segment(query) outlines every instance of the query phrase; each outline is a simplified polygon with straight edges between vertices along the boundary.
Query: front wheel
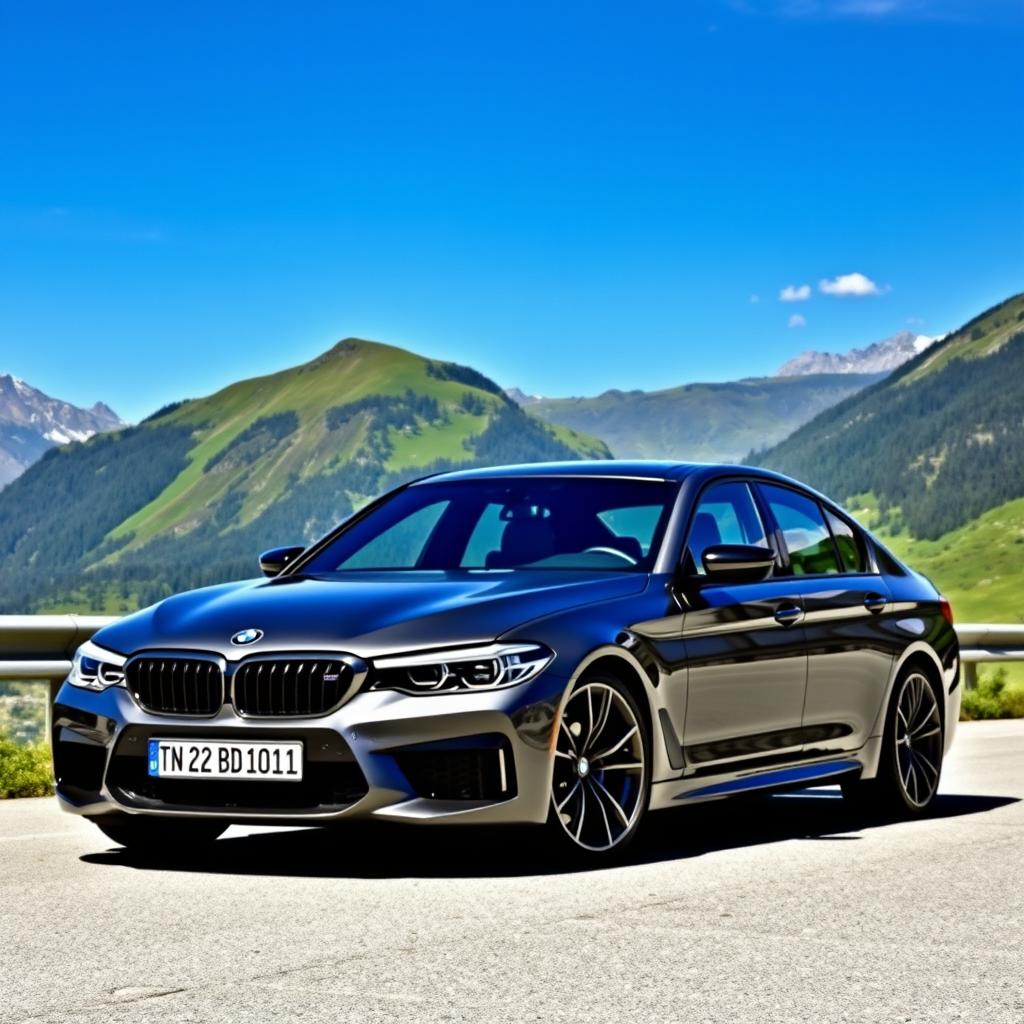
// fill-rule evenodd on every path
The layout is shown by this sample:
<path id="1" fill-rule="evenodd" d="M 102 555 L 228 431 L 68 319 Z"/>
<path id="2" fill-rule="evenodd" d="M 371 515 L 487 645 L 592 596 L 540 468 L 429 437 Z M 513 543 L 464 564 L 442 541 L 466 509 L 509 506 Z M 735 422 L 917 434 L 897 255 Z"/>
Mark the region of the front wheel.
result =
<path id="1" fill-rule="evenodd" d="M 123 820 L 110 821 L 96 820 L 95 824 L 108 838 L 132 851 L 180 855 L 215 841 L 228 827 L 226 823 L 214 820 L 131 817 L 126 816 Z"/>
<path id="2" fill-rule="evenodd" d="M 914 666 L 898 677 L 887 717 L 881 758 L 877 779 L 845 783 L 842 790 L 846 798 L 866 808 L 872 807 L 909 817 L 924 813 L 935 799 L 940 779 L 944 744 L 942 718 L 936 688 L 926 674 Z"/>
<path id="3" fill-rule="evenodd" d="M 622 850 L 635 836 L 647 807 L 650 789 L 650 742 L 640 709 L 627 687 L 614 677 L 594 676 L 581 679 L 568 699 L 559 724 L 553 768 L 549 825 L 563 847 L 583 856 L 608 855 Z"/>

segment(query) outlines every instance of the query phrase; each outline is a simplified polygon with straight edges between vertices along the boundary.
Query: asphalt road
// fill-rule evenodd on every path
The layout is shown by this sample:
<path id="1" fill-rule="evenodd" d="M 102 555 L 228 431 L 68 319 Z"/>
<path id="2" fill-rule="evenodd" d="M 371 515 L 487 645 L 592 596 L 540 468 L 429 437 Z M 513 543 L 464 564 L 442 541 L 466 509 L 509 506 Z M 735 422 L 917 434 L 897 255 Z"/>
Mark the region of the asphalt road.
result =
<path id="1" fill-rule="evenodd" d="M 532 831 L 231 830 L 207 855 L 190 863 L 147 863 L 126 855 L 85 822 L 61 814 L 50 800 L 0 803 L 0 1022 L 201 1021 L 560 1021 L 626 1024 L 657 1022 L 1008 1022 L 1024 1022 L 1024 721 L 963 725 L 946 766 L 941 796 L 929 820 L 895 824 L 855 818 L 831 790 L 658 814 L 625 866 L 577 872 L 549 864 Z"/>

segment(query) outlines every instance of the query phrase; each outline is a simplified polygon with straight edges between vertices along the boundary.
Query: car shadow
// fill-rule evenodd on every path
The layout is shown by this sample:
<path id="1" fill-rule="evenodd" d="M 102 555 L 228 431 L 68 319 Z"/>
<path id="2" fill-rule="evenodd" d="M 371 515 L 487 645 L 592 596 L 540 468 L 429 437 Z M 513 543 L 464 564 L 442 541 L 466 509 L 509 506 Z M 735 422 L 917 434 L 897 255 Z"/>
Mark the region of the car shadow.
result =
<path id="1" fill-rule="evenodd" d="M 120 847 L 81 856 L 83 863 L 154 870 L 273 876 L 380 879 L 401 878 L 515 877 L 604 870 L 613 865 L 572 860 L 553 852 L 545 829 L 526 827 L 423 826 L 352 822 L 329 827 L 277 830 L 224 838 L 202 849 L 177 849 L 156 854 L 132 852 Z M 635 842 L 617 858 L 616 867 L 704 857 L 721 851 L 790 840 L 823 841 L 856 841 L 867 830 L 896 825 L 892 819 L 856 811 L 843 801 L 837 790 L 819 789 L 764 796 L 756 796 L 663 811 L 649 816 Z M 1019 801 L 1012 797 L 941 794 L 924 819 L 940 819 L 988 812 Z"/>

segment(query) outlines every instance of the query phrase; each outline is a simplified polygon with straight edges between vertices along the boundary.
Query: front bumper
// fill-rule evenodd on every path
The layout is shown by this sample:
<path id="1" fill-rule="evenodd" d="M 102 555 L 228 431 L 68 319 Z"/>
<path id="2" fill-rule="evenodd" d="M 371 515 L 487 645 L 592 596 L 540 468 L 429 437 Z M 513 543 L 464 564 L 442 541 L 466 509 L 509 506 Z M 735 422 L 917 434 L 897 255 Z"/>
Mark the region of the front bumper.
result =
<path id="1" fill-rule="evenodd" d="M 148 713 L 121 686 L 94 693 L 65 683 L 58 694 L 53 717 L 53 746 L 58 799 L 64 811 L 89 817 L 117 814 L 216 818 L 238 822 L 305 823 L 357 818 L 422 823 L 542 823 L 547 817 L 553 754 L 552 733 L 567 681 L 548 670 L 526 684 L 501 690 L 413 696 L 391 691 L 364 691 L 327 716 L 299 719 L 244 719 L 227 703 L 216 717 L 203 719 Z M 153 780 L 146 773 L 146 741 L 149 737 L 208 739 L 300 739 L 304 745 L 305 777 L 302 782 L 266 783 L 255 781 Z"/>

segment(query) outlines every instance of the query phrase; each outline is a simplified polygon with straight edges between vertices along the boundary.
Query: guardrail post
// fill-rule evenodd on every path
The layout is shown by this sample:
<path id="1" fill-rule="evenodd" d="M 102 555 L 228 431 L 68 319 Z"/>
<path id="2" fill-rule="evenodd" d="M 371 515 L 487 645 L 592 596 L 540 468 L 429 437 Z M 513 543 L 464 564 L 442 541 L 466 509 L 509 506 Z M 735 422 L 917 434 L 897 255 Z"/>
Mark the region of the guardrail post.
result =
<path id="1" fill-rule="evenodd" d="M 977 663 L 973 661 L 967 661 L 962 663 L 963 673 L 963 678 L 965 690 L 972 690 L 976 689 L 977 683 Z"/>

